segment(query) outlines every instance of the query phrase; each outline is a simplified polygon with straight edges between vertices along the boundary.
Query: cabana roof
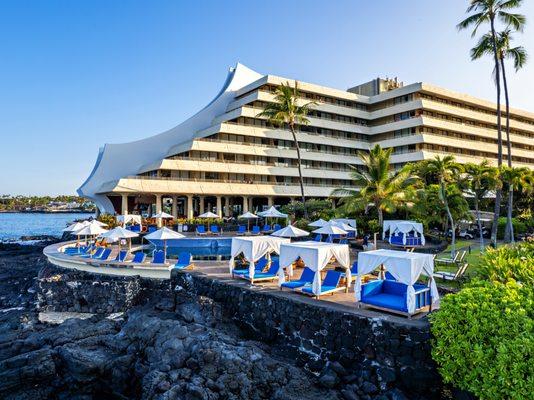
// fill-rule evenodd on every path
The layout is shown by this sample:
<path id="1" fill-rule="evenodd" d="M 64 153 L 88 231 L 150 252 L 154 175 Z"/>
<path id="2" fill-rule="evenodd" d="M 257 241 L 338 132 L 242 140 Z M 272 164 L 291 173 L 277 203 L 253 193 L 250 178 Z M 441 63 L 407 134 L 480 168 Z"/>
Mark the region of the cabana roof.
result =
<path id="1" fill-rule="evenodd" d="M 415 253 L 400 251 L 382 249 L 373 251 L 361 252 L 358 255 L 358 275 L 356 279 L 355 293 L 356 301 L 361 301 L 361 276 L 370 273 L 378 267 L 383 265 L 387 271 L 391 273 L 396 280 L 408 286 L 407 299 L 407 308 L 410 313 L 413 313 L 415 309 L 415 291 L 413 286 L 422 274 L 430 278 L 429 284 L 431 291 L 432 302 L 438 301 L 439 296 L 436 284 L 433 278 L 434 266 L 433 254 Z"/>
<path id="2" fill-rule="evenodd" d="M 290 276 L 292 275 L 292 263 L 300 257 L 307 267 L 313 271 L 317 272 L 323 270 L 328 264 L 332 258 L 335 258 L 340 265 L 346 269 L 347 277 L 347 282 L 351 282 L 350 271 L 350 257 L 349 246 L 345 244 L 339 244 L 310 241 L 303 241 L 305 242 L 285 243 L 280 246 L 280 255 L 279 284 L 281 285 L 285 280 L 283 268 L 287 268 Z M 312 286 L 312 290 L 314 294 L 320 294 L 321 290 L 321 285 L 320 274 L 316 272 Z"/>

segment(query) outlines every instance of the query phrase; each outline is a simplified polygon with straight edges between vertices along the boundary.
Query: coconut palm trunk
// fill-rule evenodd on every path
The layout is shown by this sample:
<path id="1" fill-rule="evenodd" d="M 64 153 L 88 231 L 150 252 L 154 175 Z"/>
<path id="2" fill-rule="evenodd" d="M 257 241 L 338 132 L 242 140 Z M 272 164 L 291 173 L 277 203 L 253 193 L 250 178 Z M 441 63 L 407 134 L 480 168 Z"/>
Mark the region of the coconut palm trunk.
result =
<path id="1" fill-rule="evenodd" d="M 440 182 L 440 190 L 442 198 L 443 203 L 446 211 L 451 228 L 452 235 L 451 250 L 451 258 L 454 258 L 454 256 L 456 252 L 456 236 L 454 219 L 453 219 L 448 203 L 446 189 L 444 181 Z"/>
<path id="2" fill-rule="evenodd" d="M 500 102 L 501 98 L 500 71 L 500 67 L 497 50 L 495 23 L 494 17 L 492 17 L 490 23 L 491 29 L 492 43 L 495 67 L 495 75 L 497 94 L 497 123 L 498 145 L 498 152 L 497 159 L 499 169 L 502 165 L 502 138 L 501 115 L 501 106 Z M 494 210 L 494 215 L 491 233 L 491 240 L 494 247 L 497 247 L 497 233 L 498 221 L 500 214 L 500 210 L 502 194 L 501 184 L 500 186 L 499 184 L 496 190 Z"/>
<path id="3" fill-rule="evenodd" d="M 289 122 L 289 127 L 292 134 L 293 139 L 297 154 L 297 163 L 299 175 L 299 179 L 301 194 L 302 203 L 303 203 L 304 217 L 307 221 L 308 217 L 305 195 L 304 186 L 304 181 L 302 172 L 302 168 L 300 148 L 297 138 L 296 133 L 295 127 L 294 123 Z"/>
<path id="4" fill-rule="evenodd" d="M 475 211 L 477 220 L 477 224 L 479 233 L 480 243 L 480 250 L 482 254 L 484 251 L 484 240 L 482 232 L 482 224 L 480 216 L 479 202 L 478 195 L 475 194 L 474 199 Z"/>
<path id="5" fill-rule="evenodd" d="M 507 162 L 508 167 L 511 168 L 512 166 L 512 155 L 510 135 L 510 115 L 509 96 L 506 76 L 504 58 L 501 54 L 500 63 L 502 72 L 503 84 L 505 98 L 506 120 L 506 129 L 507 151 L 508 155 Z M 514 236 L 512 219 L 513 203 L 513 184 L 510 182 L 508 189 L 507 218 L 504 241 L 508 243 L 514 241 Z"/>

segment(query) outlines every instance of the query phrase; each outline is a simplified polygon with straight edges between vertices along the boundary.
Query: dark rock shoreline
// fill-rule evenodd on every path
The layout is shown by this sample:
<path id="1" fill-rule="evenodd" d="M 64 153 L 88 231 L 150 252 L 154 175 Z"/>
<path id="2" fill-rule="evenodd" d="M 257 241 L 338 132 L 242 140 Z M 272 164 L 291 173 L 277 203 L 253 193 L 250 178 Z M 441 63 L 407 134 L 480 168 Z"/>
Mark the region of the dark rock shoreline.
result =
<path id="1" fill-rule="evenodd" d="M 182 288 L 174 297 L 164 295 L 156 286 L 170 283 L 158 283 L 150 290 L 139 290 L 135 285 L 128 289 L 114 288 L 95 278 L 93 296 L 102 296 L 106 291 L 127 290 L 133 294 L 124 293 L 108 304 L 92 306 L 97 297 L 78 298 L 80 306 L 65 311 L 95 313 L 87 319 L 73 318 L 58 324 L 41 323 L 38 312 L 45 310 L 39 291 L 46 290 L 55 303 L 62 304 L 54 295 L 54 282 L 63 279 L 42 255 L 42 246 L 0 245 L 0 399 L 162 399 L 363 399 L 400 400 L 410 398 L 397 389 L 383 390 L 363 372 L 351 375 L 339 362 L 332 363 L 320 373 L 312 374 L 293 359 L 288 359 L 282 347 L 247 339 L 246 333 L 230 318 L 225 317 L 220 304 L 210 298 L 194 294 Z M 71 280 L 77 272 L 66 272 Z M 75 290 L 58 296 L 75 295 Z M 127 298 L 128 302 L 121 303 L 117 298 Z"/>

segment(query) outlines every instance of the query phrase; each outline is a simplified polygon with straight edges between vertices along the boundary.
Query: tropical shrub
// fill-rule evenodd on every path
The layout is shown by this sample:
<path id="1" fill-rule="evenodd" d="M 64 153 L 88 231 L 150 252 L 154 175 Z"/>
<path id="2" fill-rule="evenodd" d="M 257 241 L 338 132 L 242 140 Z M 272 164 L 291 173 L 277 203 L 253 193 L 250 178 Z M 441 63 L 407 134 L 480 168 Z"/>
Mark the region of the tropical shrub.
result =
<path id="1" fill-rule="evenodd" d="M 514 236 L 528 232 L 527 231 L 527 224 L 523 221 L 520 220 L 516 218 L 512 218 L 512 222 L 514 231 Z M 501 216 L 498 220 L 498 222 L 497 235 L 498 239 L 503 239 L 506 225 L 506 218 Z"/>
<path id="2" fill-rule="evenodd" d="M 310 221 L 303 218 L 299 219 L 300 220 L 295 221 L 294 226 L 300 229 L 310 232 L 312 227 L 311 227 L 307 225 L 311 222 Z M 318 228 L 314 228 L 312 229 L 316 229 Z"/>
<path id="3" fill-rule="evenodd" d="M 111 229 L 117 226 L 117 224 L 116 217 L 110 214 L 104 213 L 98 217 L 98 221 L 99 221 L 107 225 L 106 227 L 107 229 Z"/>
<path id="4" fill-rule="evenodd" d="M 450 383 L 461 389 L 469 391 L 483 400 L 519 399 L 531 399 L 534 382 L 534 298 L 533 285 L 521 285 L 512 281 L 506 284 L 482 281 L 461 290 L 458 294 L 445 296 L 441 302 L 441 310 L 430 315 L 432 332 L 434 336 L 432 355 L 445 382 Z"/>
<path id="5" fill-rule="evenodd" d="M 530 286 L 534 286 L 534 242 L 522 242 L 511 246 L 503 246 L 497 249 L 488 248 L 487 252 L 482 257 L 478 271 L 478 277 L 486 280 L 504 283 L 512 280 L 517 281 Z"/>
<path id="6" fill-rule="evenodd" d="M 310 199 L 306 201 L 306 208 L 309 220 L 315 220 L 321 218 L 325 220 L 328 220 L 334 217 L 334 212 L 331 200 L 326 200 Z M 303 203 L 299 201 L 295 201 L 281 207 L 280 206 L 280 211 L 289 215 L 294 216 L 295 219 L 304 218 L 304 210 Z"/>

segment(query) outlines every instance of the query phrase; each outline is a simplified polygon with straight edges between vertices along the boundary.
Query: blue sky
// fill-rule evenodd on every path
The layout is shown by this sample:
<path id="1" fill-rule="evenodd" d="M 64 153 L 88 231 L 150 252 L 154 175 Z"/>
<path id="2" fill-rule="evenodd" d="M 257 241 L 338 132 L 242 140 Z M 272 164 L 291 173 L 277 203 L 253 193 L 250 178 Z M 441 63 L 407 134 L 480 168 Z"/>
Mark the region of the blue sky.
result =
<path id="1" fill-rule="evenodd" d="M 379 76 L 397 77 L 406 83 L 423 81 L 493 100 L 490 61 L 469 62 L 468 51 L 473 43 L 468 32 L 456 32 L 455 25 L 463 16 L 468 0 L 352 1 L 201 1 L 191 2 L 167 1 L 16 1 L 2 1 L 0 22 L 0 194 L 72 194 L 91 172 L 100 145 L 139 139 L 171 128 L 203 107 L 221 88 L 228 68 L 238 61 L 258 71 L 344 89 Z M 533 60 L 521 72 L 510 77 L 512 106 L 534 111 L 534 64 Z M 526 0 L 522 11 L 530 21 L 523 35 L 517 35 L 517 42 L 525 46 L 534 57 L 534 2 Z"/>

